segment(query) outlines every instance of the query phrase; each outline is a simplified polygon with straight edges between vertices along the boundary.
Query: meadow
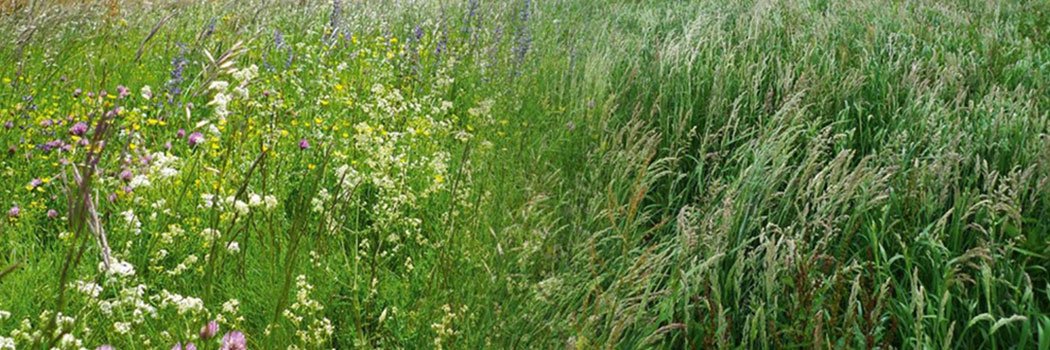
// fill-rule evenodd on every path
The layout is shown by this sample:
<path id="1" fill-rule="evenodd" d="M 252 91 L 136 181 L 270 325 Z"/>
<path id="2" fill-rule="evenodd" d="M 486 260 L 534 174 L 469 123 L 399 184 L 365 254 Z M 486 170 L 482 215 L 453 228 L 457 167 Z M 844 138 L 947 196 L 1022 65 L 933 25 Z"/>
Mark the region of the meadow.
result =
<path id="1" fill-rule="evenodd" d="M 0 5 L 0 295 L 0 349 L 339 349 L 362 348 L 459 349 L 786 349 L 1050 349 L 1050 2 L 957 0 L 743 0 L 651 1 L 529 0 L 378 0 L 26 1 Z"/>

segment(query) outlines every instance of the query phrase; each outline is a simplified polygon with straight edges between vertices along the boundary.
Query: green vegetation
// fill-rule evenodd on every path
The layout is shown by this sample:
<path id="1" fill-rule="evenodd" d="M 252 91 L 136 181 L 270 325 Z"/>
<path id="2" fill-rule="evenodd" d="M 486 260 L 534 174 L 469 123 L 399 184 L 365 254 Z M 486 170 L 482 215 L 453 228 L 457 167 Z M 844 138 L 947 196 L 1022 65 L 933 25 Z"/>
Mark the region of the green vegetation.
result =
<path id="1" fill-rule="evenodd" d="M 0 348 L 89 349 L 386 348 L 935 348 L 1050 349 L 1050 3 L 1043 1 L 583 1 L 159 1 L 56 4 L 34 2 L 2 15 L 0 53 L 0 203 L 8 213 L 0 221 Z"/>

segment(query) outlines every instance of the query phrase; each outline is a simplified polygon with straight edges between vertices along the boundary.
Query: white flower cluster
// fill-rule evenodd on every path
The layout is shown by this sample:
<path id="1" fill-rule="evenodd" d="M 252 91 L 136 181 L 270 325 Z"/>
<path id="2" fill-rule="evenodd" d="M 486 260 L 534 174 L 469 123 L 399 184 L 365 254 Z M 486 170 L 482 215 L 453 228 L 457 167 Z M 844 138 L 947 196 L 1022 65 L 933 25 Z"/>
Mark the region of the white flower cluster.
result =
<path id="1" fill-rule="evenodd" d="M 217 195 L 205 193 L 201 195 L 202 203 L 201 208 L 215 208 L 221 211 L 231 209 L 243 216 L 248 214 L 254 208 L 262 208 L 267 211 L 276 208 L 278 202 L 275 196 L 271 195 L 262 196 L 251 192 L 247 197 L 247 202 L 237 199 L 233 196 L 219 197 Z"/>
<path id="2" fill-rule="evenodd" d="M 290 321 L 297 327 L 296 334 L 302 344 L 310 348 L 316 348 L 321 346 L 327 342 L 334 333 L 334 326 L 328 318 L 319 316 L 323 315 L 324 306 L 319 302 L 310 298 L 310 293 L 314 287 L 309 284 L 305 275 L 298 275 L 296 283 L 297 290 L 296 295 L 296 301 L 292 304 L 283 312 L 283 316 Z"/>
<path id="3" fill-rule="evenodd" d="M 98 270 L 112 276 L 118 276 L 129 277 L 135 275 L 135 267 L 131 264 L 125 261 L 122 261 L 114 257 L 112 257 L 109 265 L 108 266 L 103 262 L 99 262 L 98 266 Z"/>
<path id="4" fill-rule="evenodd" d="M 255 64 L 248 67 L 232 71 L 231 76 L 238 81 L 238 85 L 229 92 L 229 82 L 223 81 L 212 81 L 208 89 L 216 93 L 208 104 L 214 108 L 214 112 L 216 116 L 220 121 L 224 121 L 230 114 L 229 105 L 235 98 L 245 100 L 249 99 L 249 92 L 247 88 L 250 83 L 258 74 L 258 68 Z"/>
<path id="5" fill-rule="evenodd" d="M 161 307 L 167 307 L 174 306 L 176 309 L 179 315 L 183 315 L 187 313 L 198 314 L 204 311 L 204 304 L 201 299 L 193 297 L 188 297 L 172 293 L 166 290 L 162 290 L 160 295 L 161 299 Z"/>

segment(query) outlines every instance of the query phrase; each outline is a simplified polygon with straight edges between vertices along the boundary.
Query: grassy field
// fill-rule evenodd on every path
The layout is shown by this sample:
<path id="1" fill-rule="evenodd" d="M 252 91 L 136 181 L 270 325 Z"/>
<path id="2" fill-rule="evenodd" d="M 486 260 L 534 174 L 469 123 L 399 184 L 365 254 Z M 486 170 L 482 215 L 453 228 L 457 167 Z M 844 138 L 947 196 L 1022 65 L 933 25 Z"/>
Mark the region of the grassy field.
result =
<path id="1" fill-rule="evenodd" d="M 0 349 L 318 349 L 379 348 L 521 349 L 745 348 L 1050 349 L 1050 1 L 912 0 L 599 1 L 579 0 L 110 1 L 89 2 L 11 1 L 0 16 L 0 207 Z"/>

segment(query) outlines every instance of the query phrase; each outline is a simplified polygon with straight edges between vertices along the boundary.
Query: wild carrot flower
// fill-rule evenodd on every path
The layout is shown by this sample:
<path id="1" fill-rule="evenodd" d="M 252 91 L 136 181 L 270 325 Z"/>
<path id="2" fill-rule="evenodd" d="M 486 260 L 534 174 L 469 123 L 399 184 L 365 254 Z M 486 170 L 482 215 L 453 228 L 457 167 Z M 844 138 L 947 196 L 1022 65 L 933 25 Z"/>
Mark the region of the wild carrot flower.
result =
<path id="1" fill-rule="evenodd" d="M 222 339 L 222 343 L 221 350 L 246 350 L 246 339 L 243 333 L 239 331 L 231 331 L 225 335 Z"/>
<path id="2" fill-rule="evenodd" d="M 212 320 L 202 327 L 199 334 L 202 339 L 206 340 L 216 336 L 219 330 L 219 326 L 216 320 Z"/>
<path id="3" fill-rule="evenodd" d="M 189 146 L 193 147 L 203 142 L 205 140 L 204 139 L 203 135 L 199 132 L 194 132 L 188 136 L 188 142 Z"/>

